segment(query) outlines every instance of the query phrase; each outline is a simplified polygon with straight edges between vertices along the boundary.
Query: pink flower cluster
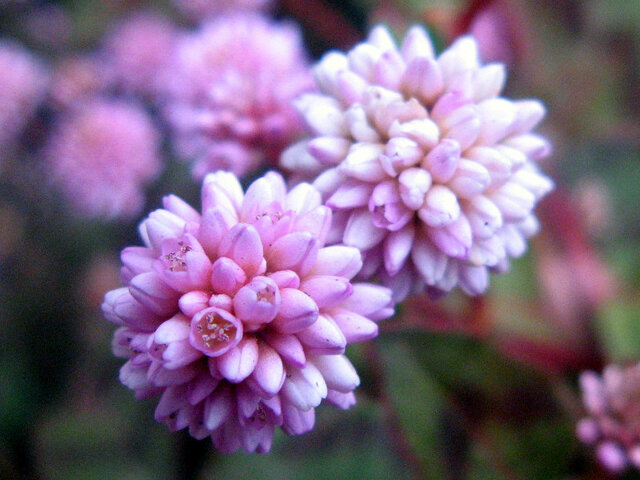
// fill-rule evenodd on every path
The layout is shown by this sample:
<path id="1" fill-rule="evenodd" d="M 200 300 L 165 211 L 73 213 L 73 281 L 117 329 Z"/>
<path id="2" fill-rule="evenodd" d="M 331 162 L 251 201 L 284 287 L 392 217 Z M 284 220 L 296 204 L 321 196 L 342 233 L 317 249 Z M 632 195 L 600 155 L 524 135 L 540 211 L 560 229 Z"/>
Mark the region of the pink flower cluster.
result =
<path id="1" fill-rule="evenodd" d="M 577 424 L 576 433 L 580 440 L 595 447 L 598 460 L 612 472 L 619 473 L 631 466 L 640 469 L 640 364 L 624 368 L 616 365 L 610 365 L 605 368 L 601 377 L 593 372 L 584 372 L 580 377 L 580 384 L 587 416 Z"/>
<path id="2" fill-rule="evenodd" d="M 133 93 L 144 96 L 152 97 L 164 89 L 165 71 L 171 59 L 178 34 L 177 29 L 168 19 L 157 13 L 150 11 L 141 11 L 123 19 L 109 32 L 105 38 L 102 54 L 104 58 L 105 70 L 110 73 L 110 80 L 127 92 Z"/>
<path id="3" fill-rule="evenodd" d="M 382 286 L 350 282 L 363 265 L 358 249 L 341 245 L 324 246 L 331 221 L 331 210 L 321 204 L 320 194 L 309 184 L 300 184 L 287 193 L 283 178 L 272 172 L 254 182 L 244 194 L 234 174 L 219 171 L 204 178 L 201 214 L 174 195 L 164 198 L 164 209 L 154 211 L 139 225 L 144 247 L 128 247 L 122 251 L 122 282 L 127 286 L 109 292 L 102 307 L 107 318 L 120 326 L 114 337 L 114 352 L 127 360 L 120 374 L 121 381 L 136 392 L 138 397 L 161 396 L 154 416 L 174 430 L 186 428 L 198 440 L 209 436 L 220 451 L 268 452 L 276 425 L 289 434 L 301 434 L 313 428 L 314 410 L 323 399 L 343 409 L 355 403 L 353 391 L 359 384 L 358 374 L 343 353 L 348 344 L 376 337 L 378 320 L 392 316 L 391 292 Z"/>
<path id="4" fill-rule="evenodd" d="M 312 79 L 308 70 L 299 32 L 293 26 L 273 23 L 259 15 L 238 15 L 219 16 L 183 39 L 177 50 L 175 62 L 170 68 L 174 74 L 169 84 L 170 96 L 166 112 L 176 136 L 174 140 L 179 154 L 185 157 L 195 159 L 194 176 L 201 179 L 208 173 L 219 169 L 231 171 L 240 176 L 254 170 L 264 163 L 275 163 L 282 149 L 304 131 L 301 120 L 292 103 L 293 98 L 312 87 Z"/>
<path id="5" fill-rule="evenodd" d="M 44 65 L 23 47 L 17 43 L 6 40 L 0 40 L 0 157 L 5 149 L 15 142 L 27 123 L 46 94 L 49 74 Z"/>
<path id="6" fill-rule="evenodd" d="M 500 96 L 506 74 L 502 64 L 480 65 L 477 44 L 472 37 L 461 37 L 437 57 L 425 29 L 413 26 L 398 49 L 386 27 L 374 27 L 368 39 L 345 54 L 330 51 L 313 69 L 320 92 L 305 94 L 296 102 L 312 136 L 290 148 L 282 154 L 281 165 L 300 177 L 315 178 L 314 184 L 322 193 L 327 205 L 336 211 L 335 236 L 347 245 L 357 246 L 364 254 L 364 277 L 377 276 L 393 287 L 399 300 L 416 287 L 427 285 L 432 292 L 447 292 L 457 285 L 470 295 L 482 294 L 489 285 L 489 271 L 505 272 L 510 258 L 520 256 L 526 250 L 526 239 L 537 231 L 538 223 L 532 209 L 553 185 L 535 164 L 551 152 L 546 138 L 531 132 L 545 114 L 544 106 L 537 100 L 513 101 Z"/>
<path id="7" fill-rule="evenodd" d="M 81 215 L 111 217 L 130 217 L 138 214 L 144 204 L 143 186 L 157 176 L 161 167 L 159 156 L 159 135 L 145 111 L 137 105 L 120 101 L 93 99 L 68 112 L 66 117 L 60 120 L 50 137 L 44 155 L 52 179 L 63 192 L 74 209 Z"/>

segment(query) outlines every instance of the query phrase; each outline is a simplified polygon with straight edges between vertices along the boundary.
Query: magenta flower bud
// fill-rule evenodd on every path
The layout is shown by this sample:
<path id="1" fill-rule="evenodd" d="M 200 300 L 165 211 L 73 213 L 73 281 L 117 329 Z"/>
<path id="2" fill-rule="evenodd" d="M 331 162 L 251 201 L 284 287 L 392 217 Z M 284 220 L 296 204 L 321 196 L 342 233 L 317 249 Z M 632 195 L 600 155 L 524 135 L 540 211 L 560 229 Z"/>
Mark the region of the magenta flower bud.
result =
<path id="1" fill-rule="evenodd" d="M 264 397 L 271 397 L 280 391 L 285 379 L 285 375 L 284 366 L 280 354 L 274 349 L 262 341 L 259 345 L 258 361 L 252 374 L 252 378 L 257 388 Z"/>
<path id="2" fill-rule="evenodd" d="M 253 226 L 246 224 L 237 224 L 230 230 L 228 235 L 223 240 L 219 248 L 219 255 L 231 258 L 244 270 L 249 278 L 258 272 L 262 266 L 263 256 L 263 246 L 259 235 Z"/>
<path id="3" fill-rule="evenodd" d="M 429 171 L 435 182 L 446 183 L 451 179 L 456 171 L 460 157 L 460 144 L 456 141 L 452 139 L 445 139 L 427 154 L 423 162 L 423 167 Z"/>
<path id="4" fill-rule="evenodd" d="M 316 321 L 319 311 L 318 305 L 308 294 L 296 288 L 284 288 L 281 292 L 281 304 L 278 314 L 273 322 L 273 325 L 277 332 L 290 334 L 299 332 L 309 327 Z"/>
<path id="5" fill-rule="evenodd" d="M 304 350 L 304 348 L 295 335 L 281 334 L 274 330 L 269 330 L 266 335 L 266 340 L 278 353 L 282 358 L 298 368 L 302 368 L 306 363 L 306 356 Z"/>
<path id="6" fill-rule="evenodd" d="M 283 423 L 282 427 L 285 432 L 290 435 L 300 435 L 308 432 L 313 428 L 315 421 L 315 410 L 311 408 L 305 411 L 298 408 L 291 404 L 283 406 Z"/>
<path id="7" fill-rule="evenodd" d="M 103 308 L 106 318 L 120 326 L 113 338 L 114 354 L 127 360 L 120 372 L 121 381 L 141 398 L 160 395 L 155 417 L 173 431 L 186 428 L 195 439 L 210 437 L 219 451 L 267 452 L 277 425 L 290 434 L 302 433 L 314 426 L 314 408 L 325 398 L 340 408 L 347 408 L 356 401 L 352 393 L 359 381 L 353 367 L 342 355 L 348 343 L 371 338 L 378 332 L 374 322 L 393 315 L 390 290 L 368 284 L 352 285 L 350 281 L 362 268 L 362 257 L 358 249 L 340 244 L 324 245 L 330 233 L 332 214 L 315 187 L 302 183 L 288 192 L 281 176 L 271 172 L 254 182 L 244 195 L 236 178 L 226 171 L 206 176 L 202 192 L 204 212 L 203 216 L 176 197 L 164 197 L 165 208 L 152 213 L 139 227 L 145 246 L 125 249 L 122 254 L 124 287 L 106 293 Z"/>
<path id="8" fill-rule="evenodd" d="M 336 324 L 342 331 L 345 337 L 347 343 L 358 342 L 372 339 L 376 337 L 378 333 L 378 328 L 377 324 L 365 317 L 349 310 L 339 309 L 334 309 L 331 313 L 332 318 Z"/>
<path id="9" fill-rule="evenodd" d="M 298 332 L 297 337 L 308 350 L 316 354 L 331 354 L 333 355 L 343 353 L 346 346 L 346 338 L 336 323 L 329 316 L 319 315 L 317 319 L 311 326 L 300 332 Z"/>
<path id="10" fill-rule="evenodd" d="M 146 272 L 138 275 L 131 279 L 130 286 L 131 295 L 139 302 L 143 305 L 159 315 L 163 315 L 173 313 L 176 309 L 176 303 L 178 295 L 176 292 L 163 282 L 160 276 L 154 272 Z"/>
<path id="11" fill-rule="evenodd" d="M 491 178 L 489 173 L 486 168 L 476 162 L 464 159 L 460 159 L 457 170 L 449 183 L 450 189 L 456 194 L 458 198 L 465 199 L 471 199 L 481 194 L 487 189 L 491 182 Z"/>
<path id="12" fill-rule="evenodd" d="M 404 265 L 411 251 L 415 234 L 415 228 L 412 223 L 408 223 L 405 227 L 389 235 L 385 241 L 384 246 L 384 260 L 386 270 L 392 275 L 397 274 Z"/>
<path id="13" fill-rule="evenodd" d="M 370 198 L 368 208 L 372 215 L 372 221 L 375 226 L 379 228 L 385 228 L 390 231 L 394 232 L 400 229 L 407 224 L 413 215 L 413 211 L 407 208 L 401 200 L 397 183 L 392 181 L 379 183 L 374 190 Z"/>
<path id="14" fill-rule="evenodd" d="M 188 318 L 178 315 L 160 324 L 152 337 L 152 345 L 149 351 L 152 356 L 161 358 L 164 367 L 171 370 L 181 368 L 191 363 L 201 356 L 201 353 L 190 345 L 189 340 L 190 327 Z"/>
<path id="15" fill-rule="evenodd" d="M 252 278 L 251 282 L 244 286 L 237 292 L 233 298 L 233 305 L 235 313 L 244 323 L 249 330 L 254 329 L 272 321 L 279 312 L 281 304 L 281 297 L 279 288 L 273 280 L 267 277 L 261 276 Z"/>
<path id="16" fill-rule="evenodd" d="M 240 266 L 228 257 L 220 257 L 213 263 L 211 271 L 211 285 L 215 291 L 226 294 L 231 296 L 235 294 L 240 287 L 246 283 L 247 276 Z"/>
<path id="17" fill-rule="evenodd" d="M 360 252 L 357 248 L 340 245 L 335 245 L 319 249 L 316 263 L 309 275 L 326 275 L 339 276 L 351 279 L 359 272 L 362 267 L 362 257 Z"/>
<path id="18" fill-rule="evenodd" d="M 353 287 L 349 281 L 342 277 L 336 276 L 320 275 L 309 278 L 301 283 L 301 291 L 309 295 L 320 308 L 329 308 L 338 305 L 343 302 L 351 295 Z"/>
<path id="19" fill-rule="evenodd" d="M 432 177 L 426 170 L 419 168 L 410 168 L 403 171 L 398 178 L 400 196 L 407 208 L 414 210 L 418 210 L 424 203 L 426 195 L 432 184 Z"/>
<path id="20" fill-rule="evenodd" d="M 319 405 L 322 399 L 326 397 L 327 393 L 327 385 L 319 370 L 311 363 L 307 363 L 305 367 L 300 369 L 296 369 L 289 373 L 282 387 L 282 394 L 285 399 L 301 410 L 308 410 Z"/>
<path id="21" fill-rule="evenodd" d="M 268 251 L 266 258 L 270 265 L 276 270 L 292 270 L 304 275 L 309 271 L 310 267 L 316 263 L 318 248 L 318 241 L 310 232 L 295 232 L 281 237 L 275 241 Z"/>
<path id="22" fill-rule="evenodd" d="M 373 191 L 373 187 L 369 184 L 356 181 L 347 181 L 336 190 L 327 201 L 326 205 L 335 209 L 347 209 L 366 206 L 368 204 L 370 196 Z"/>
<path id="23" fill-rule="evenodd" d="M 350 393 L 361 383 L 354 367 L 344 355 L 315 355 L 309 359 L 323 375 L 328 388 L 343 393 Z"/>
<path id="24" fill-rule="evenodd" d="M 354 144 L 351 148 L 346 158 L 338 167 L 340 172 L 347 176 L 366 182 L 377 182 L 384 179 L 386 175 L 380 163 L 379 157 L 383 152 L 382 148 L 376 144 Z"/>
<path id="25" fill-rule="evenodd" d="M 308 152 L 323 165 L 332 166 L 342 161 L 346 156 L 349 150 L 350 144 L 346 139 L 339 137 L 319 137 L 309 142 L 307 148 Z"/>
<path id="26" fill-rule="evenodd" d="M 416 142 L 424 149 L 429 149 L 435 147 L 438 143 L 440 132 L 438 125 L 428 118 L 420 118 L 409 120 L 404 122 L 394 121 L 388 129 L 388 135 L 392 137 L 399 137 L 412 139 Z"/>
<path id="27" fill-rule="evenodd" d="M 419 163 L 424 155 L 421 147 L 412 139 L 404 137 L 393 137 L 386 145 L 384 154 L 380 158 L 382 166 L 389 175 L 394 176 L 400 173 L 406 168 L 411 167 Z"/>
<path id="28" fill-rule="evenodd" d="M 449 188 L 437 185 L 430 189 L 426 197 L 423 205 L 418 212 L 419 218 L 427 225 L 434 228 L 434 232 L 439 228 L 444 227 L 453 223 L 460 217 L 461 209 L 456 196 Z"/>
<path id="29" fill-rule="evenodd" d="M 294 289 L 298 289 L 300 282 L 300 277 L 294 272 L 290 270 L 282 270 L 269 274 L 268 277 L 275 282 L 279 289 L 289 288 Z"/>
<path id="30" fill-rule="evenodd" d="M 227 311 L 215 307 L 211 307 L 201 311 L 191 319 L 190 339 L 192 346 L 205 354 L 205 355 L 213 357 L 222 355 L 231 349 L 242 339 L 243 329 L 242 323 Z"/>
<path id="31" fill-rule="evenodd" d="M 239 383 L 249 376 L 253 372 L 258 360 L 258 347 L 256 339 L 251 337 L 247 337 L 242 339 L 237 345 L 226 351 L 217 358 L 217 364 L 218 370 L 222 376 L 232 383 Z"/>

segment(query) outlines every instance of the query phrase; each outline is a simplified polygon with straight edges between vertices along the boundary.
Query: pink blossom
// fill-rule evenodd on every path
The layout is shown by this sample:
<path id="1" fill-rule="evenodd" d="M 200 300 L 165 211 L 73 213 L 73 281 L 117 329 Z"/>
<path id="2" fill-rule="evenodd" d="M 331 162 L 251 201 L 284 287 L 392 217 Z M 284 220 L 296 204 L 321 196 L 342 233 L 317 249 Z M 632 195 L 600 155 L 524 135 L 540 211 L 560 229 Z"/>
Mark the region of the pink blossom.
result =
<path id="1" fill-rule="evenodd" d="M 65 113 L 66 117 L 61 118 L 51 134 L 44 154 L 52 180 L 60 188 L 75 211 L 82 216 L 129 217 L 136 215 L 144 204 L 143 186 L 157 176 L 161 167 L 159 155 L 159 135 L 145 111 L 138 105 L 117 101 L 95 99 Z"/>
<path id="2" fill-rule="evenodd" d="M 115 25 L 107 34 L 104 41 L 104 59 L 106 67 L 114 82 L 126 91 L 147 96 L 155 96 L 164 84 L 164 75 L 174 49 L 177 38 L 177 30 L 168 19 L 157 13 L 149 11 L 140 11 L 125 18 Z"/>
<path id="3" fill-rule="evenodd" d="M 104 65 L 96 56 L 89 54 L 70 56 L 59 61 L 53 72 L 50 91 L 50 96 L 55 106 L 59 108 L 73 108 L 85 102 L 108 87 L 109 81 L 106 77 Z"/>
<path id="4" fill-rule="evenodd" d="M 120 380 L 140 398 L 161 395 L 154 415 L 173 431 L 185 428 L 198 440 L 209 436 L 220 451 L 268 452 L 276 425 L 291 435 L 306 433 L 314 426 L 315 409 L 323 399 L 343 409 L 355 403 L 354 391 L 360 379 L 344 353 L 346 345 L 377 336 L 377 321 L 393 315 L 390 290 L 371 284 L 350 282 L 363 265 L 358 249 L 341 245 L 324 246 L 331 222 L 331 210 L 321 204 L 321 196 L 310 184 L 300 184 L 287 193 L 282 177 L 271 172 L 255 181 L 244 193 L 234 174 L 222 171 L 204 177 L 201 214 L 174 195 L 164 197 L 164 208 L 154 211 L 139 225 L 144 247 L 127 247 L 122 252 L 122 280 L 125 286 L 106 293 L 103 311 L 108 319 L 120 326 L 114 337 L 114 352 L 127 360 L 120 372 Z"/>
<path id="5" fill-rule="evenodd" d="M 49 78 L 48 71 L 41 61 L 34 56 L 22 46 L 16 42 L 0 39 L 0 152 L 4 152 L 9 146 L 15 143 L 27 123 L 35 113 L 36 109 L 46 93 Z"/>
<path id="6" fill-rule="evenodd" d="M 275 163 L 282 149 L 302 132 L 303 126 L 298 114 L 292 104 L 292 99 L 303 91 L 308 91 L 312 84 L 298 30 L 288 24 L 271 23 L 261 16 L 236 14 L 232 16 L 222 16 L 204 25 L 197 31 L 183 38 L 171 68 L 170 98 L 166 113 L 175 133 L 177 149 L 181 156 L 195 160 L 193 174 L 201 179 L 206 173 L 221 169 L 243 175 L 266 163 Z"/>
<path id="7" fill-rule="evenodd" d="M 526 249 L 526 240 L 539 228 L 533 210 L 537 202 L 552 188 L 552 182 L 540 172 L 535 162 L 549 154 L 551 148 L 544 137 L 530 132 L 544 116 L 544 106 L 537 100 L 512 101 L 500 96 L 506 74 L 502 64 L 480 65 L 475 39 L 463 36 L 437 57 L 429 37 L 422 27 L 411 27 L 399 49 L 386 28 L 379 26 L 373 29 L 367 42 L 358 45 L 346 54 L 330 52 L 313 68 L 320 93 L 304 94 L 295 102 L 307 124 L 311 137 L 288 148 L 281 157 L 281 165 L 300 177 L 315 178 L 314 184 L 322 193 L 327 205 L 336 211 L 332 239 L 362 249 L 365 264 L 363 276 L 378 275 L 394 289 L 398 301 L 416 287 L 426 286 L 435 292 L 446 292 L 458 284 L 467 294 L 478 295 L 487 289 L 490 271 L 506 271 L 510 258 L 521 256 Z"/>
<path id="8" fill-rule="evenodd" d="M 640 365 L 625 367 L 610 365 L 604 369 L 601 377 L 594 372 L 583 372 L 580 377 L 583 401 L 587 416 L 579 421 L 576 427 L 576 435 L 583 442 L 593 447 L 601 464 L 612 472 L 619 473 L 629 467 L 640 469 L 640 439 L 638 435 L 638 427 L 640 419 Z"/>

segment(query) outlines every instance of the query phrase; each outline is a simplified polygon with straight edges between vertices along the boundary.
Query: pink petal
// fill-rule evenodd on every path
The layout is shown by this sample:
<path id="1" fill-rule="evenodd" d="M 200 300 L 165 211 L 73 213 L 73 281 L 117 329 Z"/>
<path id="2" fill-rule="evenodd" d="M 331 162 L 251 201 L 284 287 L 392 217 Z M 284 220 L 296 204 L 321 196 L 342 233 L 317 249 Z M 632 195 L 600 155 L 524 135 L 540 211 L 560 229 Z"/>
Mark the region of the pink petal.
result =
<path id="1" fill-rule="evenodd" d="M 347 393 L 353 391 L 361 383 L 355 369 L 349 360 L 343 355 L 315 355 L 309 359 L 318 369 L 322 374 L 327 384 L 327 388 L 343 393 Z"/>
<path id="2" fill-rule="evenodd" d="M 318 306 L 311 297 L 300 290 L 292 288 L 284 288 L 280 291 L 281 299 L 280 309 L 276 317 L 271 324 L 278 332 L 288 334 L 295 333 L 305 329 L 316 321 L 319 310 Z"/>
<path id="3" fill-rule="evenodd" d="M 332 319 L 325 315 L 321 314 L 313 324 L 304 330 L 295 334 L 298 338 L 306 347 L 306 351 L 312 351 L 317 354 L 334 354 L 343 353 L 346 346 L 346 338 L 340 329 Z"/>
<path id="4" fill-rule="evenodd" d="M 248 277 L 254 276 L 258 271 L 262 265 L 263 255 L 263 247 L 261 239 L 254 227 L 248 224 L 239 223 L 234 226 L 222 240 L 219 250 L 221 256 L 226 256 L 233 260 L 244 270 Z"/>
<path id="5" fill-rule="evenodd" d="M 348 344 L 355 343 L 375 338 L 378 334 L 378 327 L 376 323 L 361 315 L 350 310 L 342 308 L 336 308 L 331 311 L 331 316 L 344 335 Z"/>
<path id="6" fill-rule="evenodd" d="M 299 341 L 294 335 L 280 334 L 271 330 L 267 330 L 264 336 L 265 339 L 268 344 L 275 349 L 282 358 L 297 368 L 302 368 L 306 363 L 306 358 L 302 344 Z"/>
<path id="7" fill-rule="evenodd" d="M 217 362 L 218 368 L 223 377 L 232 383 L 239 383 L 250 375 L 256 366 L 258 359 L 258 346 L 255 338 L 247 337 L 240 341 L 236 346 L 219 357 Z"/>
<path id="8" fill-rule="evenodd" d="M 346 278 L 335 276 L 320 275 L 306 278 L 301 284 L 300 289 L 307 294 L 313 299 L 320 309 L 325 309 L 338 305 L 348 298 L 352 293 L 353 289 L 350 282 Z"/>

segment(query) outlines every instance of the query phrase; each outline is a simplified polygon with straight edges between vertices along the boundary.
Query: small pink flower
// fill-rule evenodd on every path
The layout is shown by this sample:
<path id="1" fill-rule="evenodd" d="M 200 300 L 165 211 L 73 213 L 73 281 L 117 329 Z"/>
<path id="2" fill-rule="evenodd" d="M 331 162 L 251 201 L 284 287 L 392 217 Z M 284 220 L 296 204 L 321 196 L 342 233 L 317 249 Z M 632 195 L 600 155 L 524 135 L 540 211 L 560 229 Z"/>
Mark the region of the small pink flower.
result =
<path id="1" fill-rule="evenodd" d="M 602 377 L 593 372 L 583 372 L 580 377 L 583 401 L 587 416 L 579 421 L 576 427 L 576 435 L 583 442 L 594 447 L 598 461 L 611 472 L 620 473 L 628 467 L 640 468 L 640 438 L 637 433 L 640 419 L 640 364 L 624 368 L 616 365 L 609 365 L 604 369 Z"/>
<path id="2" fill-rule="evenodd" d="M 17 141 L 25 126 L 34 114 L 38 106 L 45 96 L 49 81 L 49 73 L 43 64 L 21 45 L 10 40 L 0 39 L 0 157 L 6 149 Z"/>
<path id="3" fill-rule="evenodd" d="M 119 378 L 141 398 L 160 394 L 155 416 L 172 430 L 187 428 L 196 439 L 210 437 L 220 451 L 268 452 L 276 425 L 291 435 L 305 433 L 314 426 L 315 409 L 323 399 L 343 409 L 355 404 L 354 390 L 360 382 L 357 373 L 344 354 L 346 345 L 377 336 L 377 321 L 393 315 L 390 290 L 371 284 L 350 282 L 363 265 L 358 249 L 341 245 L 325 246 L 331 219 L 331 210 L 321 204 L 321 195 L 309 184 L 301 184 L 287 193 L 282 177 L 272 172 L 255 181 L 244 194 L 236 177 L 227 171 L 206 175 L 202 189 L 202 215 L 175 196 L 164 197 L 164 209 L 154 211 L 139 225 L 145 247 L 129 247 L 122 250 L 122 280 L 126 286 L 107 292 L 103 306 L 105 317 L 120 326 L 114 337 L 114 354 L 127 359 Z"/>
<path id="4" fill-rule="evenodd" d="M 145 111 L 137 105 L 118 101 L 95 99 L 65 113 L 66 117 L 60 119 L 50 136 L 44 155 L 53 181 L 63 192 L 75 211 L 83 216 L 131 217 L 139 212 L 144 203 L 143 186 L 157 176 L 161 167 L 159 155 L 159 135 Z"/>
<path id="5" fill-rule="evenodd" d="M 458 285 L 468 294 L 479 295 L 488 287 L 489 271 L 506 271 L 510 258 L 524 254 L 527 239 L 539 228 L 533 210 L 537 202 L 552 188 L 552 182 L 540 172 L 535 162 L 549 154 L 551 148 L 544 137 L 530 132 L 544 116 L 544 106 L 536 100 L 513 101 L 499 96 L 506 76 L 501 64 L 480 65 L 476 40 L 463 36 L 437 57 L 425 30 L 417 26 L 410 29 L 399 48 L 386 28 L 379 26 L 373 29 L 368 40 L 345 54 L 330 51 L 313 69 L 320 93 L 304 94 L 295 102 L 306 122 L 311 137 L 288 148 L 281 157 L 281 165 L 301 178 L 315 178 L 314 184 L 337 215 L 332 238 L 362 249 L 365 265 L 362 276 L 376 275 L 393 288 L 398 301 L 420 285 L 442 293 Z"/>
<path id="6" fill-rule="evenodd" d="M 197 31 L 184 37 L 177 49 L 169 81 L 169 100 L 165 111 L 175 133 L 175 141 L 179 155 L 196 160 L 192 171 L 195 177 L 201 179 L 208 173 L 219 169 L 231 171 L 240 176 L 252 171 L 265 163 L 274 163 L 284 147 L 302 133 L 303 125 L 292 103 L 293 98 L 312 87 L 312 79 L 308 70 L 299 32 L 292 25 L 273 23 L 258 15 L 237 14 L 222 16 L 205 24 Z"/>

